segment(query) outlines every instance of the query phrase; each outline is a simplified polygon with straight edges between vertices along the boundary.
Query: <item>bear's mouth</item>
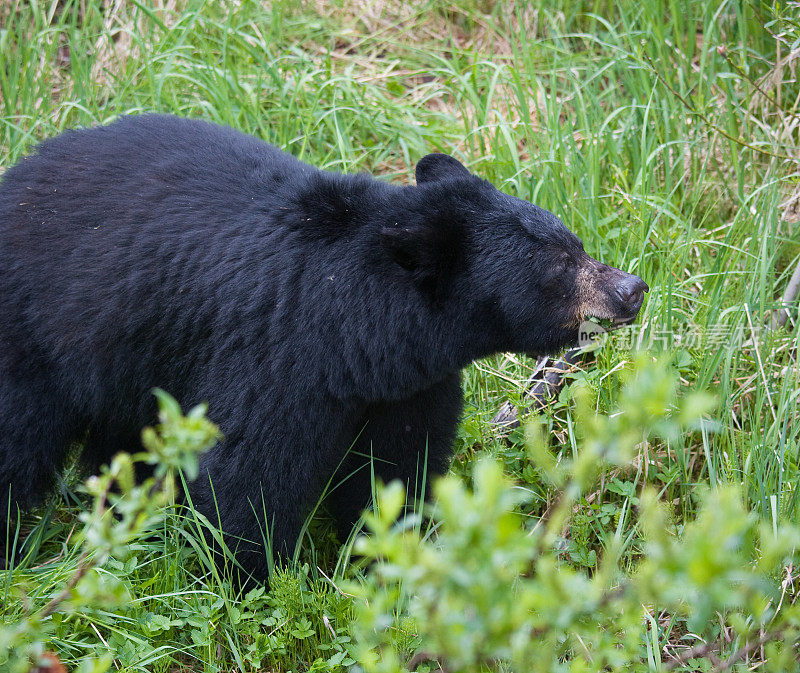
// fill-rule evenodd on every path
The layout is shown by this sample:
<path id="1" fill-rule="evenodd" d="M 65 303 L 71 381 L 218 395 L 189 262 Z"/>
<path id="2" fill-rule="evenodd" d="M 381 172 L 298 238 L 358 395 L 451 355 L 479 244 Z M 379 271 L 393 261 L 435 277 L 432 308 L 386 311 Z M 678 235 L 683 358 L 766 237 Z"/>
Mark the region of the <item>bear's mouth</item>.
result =
<path id="1" fill-rule="evenodd" d="M 607 331 L 620 328 L 632 324 L 637 318 L 638 314 L 628 316 L 604 317 L 590 316 L 592 315 L 586 316 L 582 322 L 589 321 L 594 322 Z"/>
<path id="2" fill-rule="evenodd" d="M 575 320 L 563 326 L 567 329 L 574 329 L 579 327 L 586 322 L 591 322 L 596 324 L 605 331 L 610 331 L 624 327 L 633 323 L 639 314 L 627 316 L 615 316 L 611 317 L 604 315 L 581 314 L 577 316 Z"/>

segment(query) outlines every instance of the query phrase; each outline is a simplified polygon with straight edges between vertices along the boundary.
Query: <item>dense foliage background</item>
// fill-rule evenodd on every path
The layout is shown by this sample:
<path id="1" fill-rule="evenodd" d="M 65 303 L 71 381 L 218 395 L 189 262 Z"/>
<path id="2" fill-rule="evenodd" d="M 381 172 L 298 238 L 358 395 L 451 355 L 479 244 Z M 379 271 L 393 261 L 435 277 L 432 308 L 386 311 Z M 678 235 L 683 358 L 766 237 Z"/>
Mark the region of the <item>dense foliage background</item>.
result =
<path id="1" fill-rule="evenodd" d="M 130 511 L 148 514 L 133 525 L 109 517 L 94 484 L 88 496 L 77 487 L 83 475 L 66 473 L 55 496 L 9 535 L 24 541 L 10 572 L 0 573 L 0 640 L 13 649 L 0 665 L 25 670 L 47 648 L 68 666 L 126 671 L 268 671 L 415 670 L 424 671 L 785 670 L 797 665 L 796 561 L 800 474 L 796 301 L 782 327 L 776 311 L 800 255 L 800 4 L 723 0 L 499 2 L 483 0 L 280 2 L 12 0 L 0 6 L 0 171 L 22 157 L 37 141 L 72 126 L 105 123 L 118 115 L 154 111 L 199 116 L 255 134 L 322 168 L 370 172 L 401 182 L 412 180 L 414 161 L 430 151 L 449 152 L 502 189 L 552 210 L 580 235 L 592 256 L 642 276 L 652 287 L 637 325 L 614 335 L 569 378 L 572 383 L 543 413 L 507 437 L 490 422 L 505 399 L 520 404 L 533 361 L 507 354 L 477 363 L 464 374 L 467 405 L 450 477 L 436 488 L 441 507 L 429 522 L 413 515 L 393 526 L 403 495 L 388 489 L 355 558 L 336 544 L 322 504 L 293 566 L 275 572 L 269 589 L 238 596 L 225 576 L 214 572 L 194 513 L 135 492 Z M 168 432 L 165 465 L 190 470 L 198 442 Z"/>

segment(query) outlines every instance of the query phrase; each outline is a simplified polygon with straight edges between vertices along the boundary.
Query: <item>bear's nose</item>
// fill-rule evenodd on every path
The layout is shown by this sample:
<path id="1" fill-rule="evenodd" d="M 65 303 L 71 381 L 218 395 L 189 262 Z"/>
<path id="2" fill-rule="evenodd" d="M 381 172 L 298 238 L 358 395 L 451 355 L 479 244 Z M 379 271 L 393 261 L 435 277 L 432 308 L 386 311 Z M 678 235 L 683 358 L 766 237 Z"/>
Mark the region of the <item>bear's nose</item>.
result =
<path id="1" fill-rule="evenodd" d="M 630 312 L 635 315 L 642 305 L 645 292 L 649 291 L 649 287 L 642 279 L 635 275 L 629 274 L 617 284 L 615 288 L 615 293 L 622 304 L 627 307 Z"/>

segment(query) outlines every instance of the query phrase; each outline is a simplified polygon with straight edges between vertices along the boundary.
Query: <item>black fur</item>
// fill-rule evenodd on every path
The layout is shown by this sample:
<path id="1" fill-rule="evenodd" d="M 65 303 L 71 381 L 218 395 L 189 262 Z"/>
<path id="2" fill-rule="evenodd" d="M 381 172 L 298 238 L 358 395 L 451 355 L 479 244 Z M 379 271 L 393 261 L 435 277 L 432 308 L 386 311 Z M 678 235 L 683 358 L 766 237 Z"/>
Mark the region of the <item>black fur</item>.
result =
<path id="1" fill-rule="evenodd" d="M 154 422 L 153 386 L 165 388 L 185 406 L 206 400 L 226 439 L 202 458 L 200 477 L 189 488 L 196 506 L 216 522 L 210 477 L 225 532 L 260 543 L 265 510 L 276 550 L 285 553 L 294 546 L 305 512 L 353 444 L 339 475 L 355 474 L 331 495 L 331 508 L 347 529 L 369 498 L 370 469 L 359 469 L 371 455 L 379 477 L 413 480 L 426 471 L 429 479 L 445 470 L 461 408 L 460 370 L 475 359 L 500 351 L 551 352 L 572 341 L 576 335 L 575 268 L 584 255 L 579 240 L 554 216 L 522 200 L 505 195 L 446 155 L 431 155 L 420 162 L 417 186 L 396 186 L 367 177 L 324 173 L 257 139 L 202 121 L 152 115 L 122 119 L 106 127 L 67 132 L 38 146 L 37 151 L 6 172 L 0 187 L 0 506 L 28 508 L 45 494 L 71 440 L 87 438 L 83 459 L 93 468 L 119 450 L 136 450 L 142 426 Z M 246 568 L 262 578 L 267 567 L 260 548 L 240 545 L 238 558 Z"/>

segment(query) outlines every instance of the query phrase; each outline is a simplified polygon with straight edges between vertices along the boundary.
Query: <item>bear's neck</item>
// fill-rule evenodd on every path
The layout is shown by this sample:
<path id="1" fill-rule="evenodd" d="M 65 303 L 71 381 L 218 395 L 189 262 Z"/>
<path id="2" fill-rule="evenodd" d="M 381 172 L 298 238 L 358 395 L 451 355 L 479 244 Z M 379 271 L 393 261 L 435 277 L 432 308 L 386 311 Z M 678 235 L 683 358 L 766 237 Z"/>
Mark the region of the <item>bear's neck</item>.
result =
<path id="1" fill-rule="evenodd" d="M 329 363 L 329 386 L 338 398 L 353 396 L 368 402 L 402 399 L 425 389 L 469 365 L 472 361 L 490 353 L 484 348 L 477 349 L 465 342 L 458 330 L 454 329 L 444 312 L 410 295 L 377 301 L 374 294 L 365 295 L 358 309 L 341 323 L 343 328 L 334 338 L 337 343 L 332 345 L 331 352 L 337 354 L 336 362 Z"/>
<path id="2" fill-rule="evenodd" d="M 444 297 L 437 297 L 415 285 L 409 273 L 388 257 L 380 247 L 380 229 L 408 219 L 408 206 L 403 199 L 409 189 L 382 184 L 376 191 L 373 182 L 371 220 L 365 223 L 347 244 L 349 250 L 359 261 L 341 275 L 326 280 L 331 289 L 342 301 L 332 303 L 335 311 L 321 327 L 328 326 L 329 351 L 337 360 L 326 364 L 328 385 L 337 397 L 357 396 L 367 402 L 405 398 L 436 383 L 469 365 L 474 360 L 498 351 L 502 340 L 497 333 L 498 322 L 456 305 L 451 295 L 458 295 L 458 289 L 449 289 Z"/>

